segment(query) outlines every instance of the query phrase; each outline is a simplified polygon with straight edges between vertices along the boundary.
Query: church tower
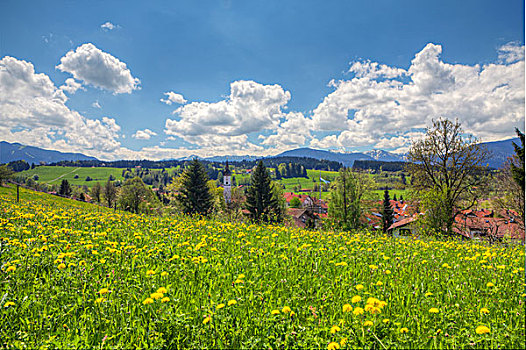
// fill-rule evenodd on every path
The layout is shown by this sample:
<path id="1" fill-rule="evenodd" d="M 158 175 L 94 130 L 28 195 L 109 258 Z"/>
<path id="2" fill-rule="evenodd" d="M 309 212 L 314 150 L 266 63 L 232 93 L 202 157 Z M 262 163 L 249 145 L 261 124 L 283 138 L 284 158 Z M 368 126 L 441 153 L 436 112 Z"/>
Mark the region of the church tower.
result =
<path id="1" fill-rule="evenodd" d="M 226 167 L 224 172 L 223 187 L 224 189 L 223 193 L 224 195 L 225 201 L 228 205 L 231 201 L 231 173 L 229 169 L 228 160 L 226 162 Z"/>

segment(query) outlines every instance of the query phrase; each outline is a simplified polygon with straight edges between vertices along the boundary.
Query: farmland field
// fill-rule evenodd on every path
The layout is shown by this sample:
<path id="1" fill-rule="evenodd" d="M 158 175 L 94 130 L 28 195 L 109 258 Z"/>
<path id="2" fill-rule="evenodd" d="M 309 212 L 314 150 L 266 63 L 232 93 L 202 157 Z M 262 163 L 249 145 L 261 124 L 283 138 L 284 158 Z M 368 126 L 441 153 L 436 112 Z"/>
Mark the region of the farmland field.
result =
<path id="1" fill-rule="evenodd" d="M 31 176 L 38 175 L 38 183 L 46 183 L 51 185 L 56 184 L 60 184 L 63 179 L 67 180 L 70 184 L 80 186 L 84 185 L 91 187 L 97 182 L 103 183 L 107 181 L 110 175 L 112 175 L 118 180 L 123 180 L 122 173 L 123 169 L 119 168 L 93 167 L 73 167 L 51 166 L 38 166 L 38 167 L 21 172 L 20 175 L 27 176 Z M 91 181 L 85 181 L 88 176 L 93 179 Z M 78 175 L 78 179 L 74 177 Z"/>
<path id="2" fill-rule="evenodd" d="M 135 215 L 21 189 L 21 202 L 15 203 L 15 189 L 0 187 L 1 285 L 0 346 L 20 348 L 241 348 L 333 348 L 525 348 L 524 247 L 426 239 L 397 239 L 366 233 L 308 231 L 278 226 L 262 226 L 171 216 L 162 217 Z"/>

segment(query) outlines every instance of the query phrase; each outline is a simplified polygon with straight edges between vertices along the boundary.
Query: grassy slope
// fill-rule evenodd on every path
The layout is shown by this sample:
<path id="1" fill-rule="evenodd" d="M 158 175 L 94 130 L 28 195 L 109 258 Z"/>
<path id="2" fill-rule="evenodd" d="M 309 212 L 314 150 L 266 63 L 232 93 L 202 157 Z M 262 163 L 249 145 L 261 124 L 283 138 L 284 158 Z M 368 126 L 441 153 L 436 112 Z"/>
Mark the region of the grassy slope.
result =
<path id="1" fill-rule="evenodd" d="M 347 342 L 344 348 L 524 348 L 524 252 L 521 247 L 490 246 L 452 241 L 402 240 L 364 234 L 305 231 L 280 227 L 267 227 L 184 218 L 140 216 L 117 212 L 83 203 L 23 190 L 21 204 L 13 203 L 14 189 L 0 188 L 0 231 L 3 242 L 0 293 L 2 297 L 0 331 L 1 344 L 8 347 L 97 348 L 181 348 L 327 348 L 329 342 Z M 364 307 L 370 296 L 386 302 L 378 314 L 368 311 L 361 315 L 343 311 L 344 304 L 351 304 L 352 312 Z M 161 287 L 166 287 L 166 303 L 156 298 L 151 305 L 143 302 Z M 479 335 L 474 331 L 480 325 L 489 326 L 491 334 Z M 284 312 L 283 306 L 289 306 L 296 315 Z M 361 296 L 361 301 L 351 303 L 352 296 Z M 487 315 L 480 312 L 481 308 L 488 308 Z M 365 321 L 373 322 L 371 326 L 364 326 Z"/>

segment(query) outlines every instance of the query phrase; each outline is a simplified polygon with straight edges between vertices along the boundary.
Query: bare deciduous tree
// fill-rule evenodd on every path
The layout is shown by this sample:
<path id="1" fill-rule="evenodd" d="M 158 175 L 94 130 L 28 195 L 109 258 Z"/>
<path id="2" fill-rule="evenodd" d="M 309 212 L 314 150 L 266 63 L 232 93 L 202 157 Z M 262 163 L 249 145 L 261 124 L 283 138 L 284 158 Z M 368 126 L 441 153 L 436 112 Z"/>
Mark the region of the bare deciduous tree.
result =
<path id="1" fill-rule="evenodd" d="M 451 234 L 455 216 L 461 211 L 474 206 L 484 190 L 487 179 L 485 175 L 485 167 L 488 156 L 488 151 L 478 143 L 476 139 L 471 136 L 466 136 L 458 121 L 453 122 L 447 119 L 439 119 L 433 122 L 433 126 L 428 129 L 424 138 L 413 142 L 408 153 L 409 164 L 408 169 L 412 177 L 412 187 L 418 194 L 439 193 L 433 203 L 433 208 L 425 208 L 429 215 L 433 213 L 440 213 L 438 223 L 436 219 L 430 221 L 439 226 L 434 228 L 446 234 Z"/>

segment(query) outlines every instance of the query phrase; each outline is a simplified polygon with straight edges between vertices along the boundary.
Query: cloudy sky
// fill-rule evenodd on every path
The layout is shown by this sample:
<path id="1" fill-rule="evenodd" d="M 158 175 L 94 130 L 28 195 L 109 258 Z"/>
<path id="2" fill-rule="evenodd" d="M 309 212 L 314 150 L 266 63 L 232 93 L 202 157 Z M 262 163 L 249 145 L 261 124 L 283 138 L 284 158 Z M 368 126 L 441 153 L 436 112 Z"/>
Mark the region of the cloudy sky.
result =
<path id="1" fill-rule="evenodd" d="M 268 155 L 299 147 L 353 151 L 376 149 L 405 152 L 412 138 L 418 138 L 433 119 L 441 116 L 459 120 L 466 131 L 486 142 L 514 137 L 514 127 L 524 128 L 524 1 L 304 1 L 163 1 L 21 1 L 1 0 L 0 5 L 0 139 L 62 151 L 80 152 L 103 159 L 162 159 L 193 155 Z"/>

